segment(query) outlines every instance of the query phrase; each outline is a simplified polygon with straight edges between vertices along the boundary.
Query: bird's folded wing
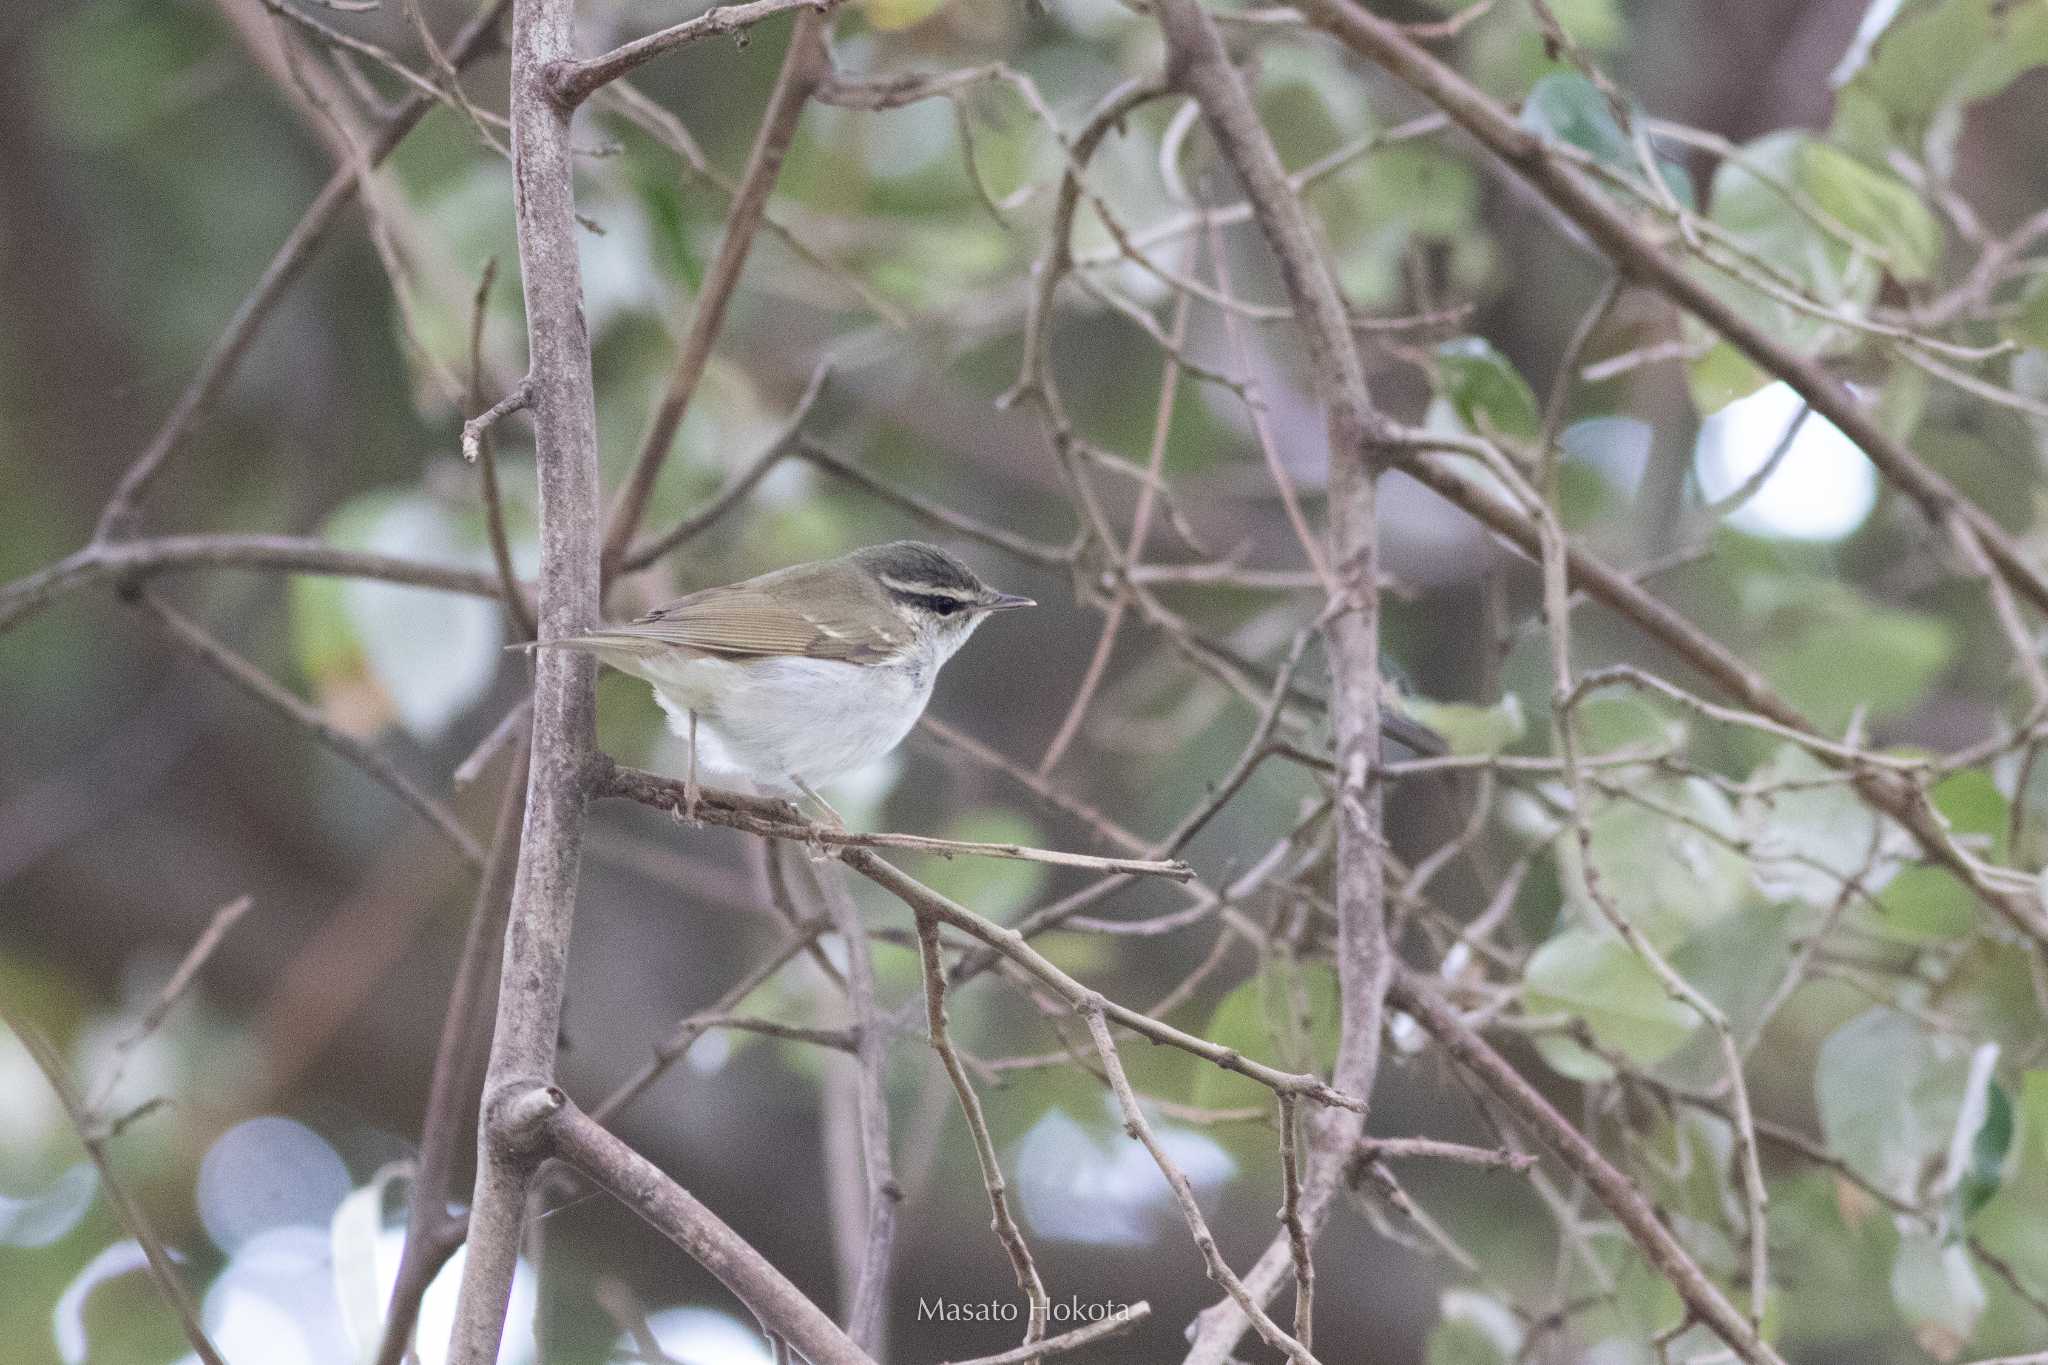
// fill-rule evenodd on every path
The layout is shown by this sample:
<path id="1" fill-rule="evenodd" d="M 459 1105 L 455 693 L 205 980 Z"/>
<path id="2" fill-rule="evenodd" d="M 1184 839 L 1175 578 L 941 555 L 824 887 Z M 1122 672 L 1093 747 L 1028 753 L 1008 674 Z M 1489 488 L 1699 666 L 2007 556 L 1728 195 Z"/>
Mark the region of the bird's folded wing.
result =
<path id="1" fill-rule="evenodd" d="M 872 611 L 859 613 L 869 621 L 855 620 L 855 613 L 807 603 L 794 603 L 743 587 L 725 587 L 686 596 L 627 625 L 606 628 L 602 634 L 625 640 L 662 644 L 731 657 L 795 656 L 868 663 L 907 644 L 908 628 L 893 618 L 878 626 Z"/>

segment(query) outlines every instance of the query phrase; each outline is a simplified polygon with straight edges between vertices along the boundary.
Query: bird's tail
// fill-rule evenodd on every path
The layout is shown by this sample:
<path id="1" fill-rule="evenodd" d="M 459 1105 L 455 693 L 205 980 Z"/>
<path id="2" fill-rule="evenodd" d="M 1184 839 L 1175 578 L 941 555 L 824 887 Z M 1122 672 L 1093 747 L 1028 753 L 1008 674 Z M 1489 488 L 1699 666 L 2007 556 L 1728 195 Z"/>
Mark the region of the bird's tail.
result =
<path id="1" fill-rule="evenodd" d="M 530 652 L 541 649 L 572 649 L 604 656 L 638 656 L 660 652 L 662 645 L 641 635 L 622 631 L 599 630 L 585 634 L 538 641 L 526 641 L 506 646 L 507 651 Z"/>

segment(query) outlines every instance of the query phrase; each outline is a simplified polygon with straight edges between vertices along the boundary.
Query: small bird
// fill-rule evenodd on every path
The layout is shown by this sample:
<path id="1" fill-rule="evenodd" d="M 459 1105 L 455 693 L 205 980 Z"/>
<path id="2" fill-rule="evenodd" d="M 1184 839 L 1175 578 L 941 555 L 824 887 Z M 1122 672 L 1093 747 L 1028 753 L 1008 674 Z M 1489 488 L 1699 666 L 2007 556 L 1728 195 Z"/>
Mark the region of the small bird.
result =
<path id="1" fill-rule="evenodd" d="M 1037 605 L 1031 599 L 990 589 L 960 559 L 928 543 L 899 541 L 693 593 L 628 623 L 541 643 L 545 647 L 586 650 L 608 665 L 649 682 L 675 733 L 691 740 L 688 807 L 694 812 L 697 766 L 750 781 L 765 792 L 808 795 L 831 812 L 813 788 L 880 758 L 902 741 L 927 706 L 938 671 L 992 613 Z"/>

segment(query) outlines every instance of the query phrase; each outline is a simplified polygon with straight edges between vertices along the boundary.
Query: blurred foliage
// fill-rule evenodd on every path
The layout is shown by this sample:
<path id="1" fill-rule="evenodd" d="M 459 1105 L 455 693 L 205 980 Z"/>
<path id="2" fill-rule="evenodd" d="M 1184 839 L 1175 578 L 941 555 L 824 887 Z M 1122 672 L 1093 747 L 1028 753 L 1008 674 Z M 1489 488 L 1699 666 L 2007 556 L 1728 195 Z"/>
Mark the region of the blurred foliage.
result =
<path id="1" fill-rule="evenodd" d="M 1812 748 L 1669 698 L 1608 686 L 1560 715 L 1533 576 L 1411 482 L 1386 479 L 1387 633 L 1419 691 L 1408 707 L 1468 766 L 1499 756 L 1467 850 L 1415 912 L 1403 950 L 1491 993 L 1487 1022 L 1646 1191 L 1708 1273 L 1746 1301 L 1748 1217 L 1721 1051 L 1698 1015 L 1613 931 L 1619 913 L 1730 1019 L 1758 1112 L 1839 1161 L 1765 1145 L 1772 1273 L 1765 1328 L 1790 1358 L 1941 1362 L 2039 1348 L 2048 1296 L 2048 1074 L 2038 956 Z M 0 993 L 59 1042 L 83 1089 L 119 1116 L 152 1099 L 112 1143 L 213 1322 L 251 1305 L 286 1314 L 311 1360 L 354 1358 L 373 1317 L 466 896 L 410 844 L 403 814 L 207 677 L 172 665 L 131 614 L 77 594 L 5 635 L 9 754 L 0 807 Z M 1366 325 L 1375 392 L 1404 422 L 1498 442 L 1517 460 L 1561 428 L 1556 514 L 1756 671 L 1828 736 L 1899 760 L 1959 751 L 2038 720 L 2004 625 L 1897 490 L 1840 535 L 1732 522 L 1803 450 L 1742 405 L 1774 382 L 1722 340 L 1632 289 L 1567 353 L 1597 283 L 1573 231 L 1461 137 L 1399 130 L 1424 109 L 1385 74 L 1283 24 L 1236 24 L 1259 106 Z M 1552 0 L 1573 52 L 1502 0 L 1437 48 L 1774 339 L 1826 360 L 1887 428 L 2038 555 L 2048 549 L 2048 272 L 2024 247 L 1980 297 L 1942 313 L 2000 242 L 2039 212 L 2048 6 L 2001 0 L 1629 5 Z M 840 67 L 876 79 L 1005 62 L 948 96 L 882 112 L 806 111 L 724 333 L 648 508 L 665 528 L 726 486 L 775 438 L 816 364 L 835 364 L 805 430 L 893 486 L 1055 547 L 1074 538 L 1066 478 L 1027 415 L 995 404 L 1015 378 L 1069 136 L 1118 82 L 1160 61 L 1153 23 L 1108 1 L 868 0 L 835 21 Z M 210 5 L 29 3 L 0 161 L 27 190 L 0 209 L 0 568 L 10 580 L 88 536 L 102 500 L 333 165 L 330 126 L 253 64 L 234 26 Z M 491 569 L 475 472 L 455 452 L 471 386 L 486 402 L 525 360 L 509 168 L 444 109 L 410 136 L 378 177 L 377 222 L 404 267 L 394 292 L 358 215 L 348 216 L 163 481 L 156 528 L 297 533 L 341 547 Z M 1479 1252 L 1482 1275 L 1379 1208 L 1321 1262 L 1322 1340 L 1387 1342 L 1386 1359 L 1648 1364 L 1684 1319 L 1668 1284 L 1580 1200 L 1560 1234 L 1549 1206 L 1506 1173 L 1409 1182 L 1452 1244 Z M 693 316 L 788 25 L 646 69 L 645 94 L 694 139 L 595 105 L 577 126 L 585 308 L 595 350 L 602 467 L 613 488 L 634 460 Z M 322 577 L 179 574 L 172 591 L 347 733 L 371 740 L 481 829 L 492 795 L 456 793 L 447 777 L 517 699 L 526 669 L 488 599 Z M 1053 1285 L 1152 1298 L 1157 1326 L 1098 1360 L 1178 1359 L 1179 1326 L 1206 1301 L 1165 1187 L 1085 1068 L 1062 1064 L 1078 1044 L 1028 990 L 984 982 L 949 1001 Z M 1142 469 L 1163 355 L 1129 313 L 1171 326 L 1174 290 L 1123 252 L 1209 282 L 1212 249 L 1177 184 L 1215 214 L 1239 296 L 1282 296 L 1205 135 L 1151 104 L 1105 140 L 1087 173 L 1069 286 L 1048 322 L 1053 367 L 1077 432 Z M 590 861 L 568 1024 L 569 1083 L 598 1095 L 776 942 L 745 847 L 604 809 Z M 184 1347 L 32 1063 L 0 1035 L 0 1333 L 23 1362 L 173 1360 Z M 809 1285 L 831 1282 L 819 1128 L 838 1059 L 741 1031 L 703 1037 L 637 1112 L 637 1138 Z M 1338 1040 L 1324 863 L 1230 903 L 1242 944 L 1174 931 L 1110 935 L 1068 927 L 1041 950 L 1090 984 L 1244 1054 L 1293 1071 L 1327 1068 Z M 1074 747 L 1051 775 L 1061 791 L 1151 838 L 1206 800 L 1259 720 L 1132 612 Z M 1245 402 L 1190 370 L 1168 425 L 1149 560 L 1300 570 Z M 968 550 L 993 578 L 1049 605 L 950 666 L 934 710 L 1029 768 L 1087 670 L 1098 564 L 1066 574 Z M 941 534 L 843 478 L 783 461 L 724 519 L 613 594 L 614 609 L 902 534 Z M 889 1078 L 914 1208 L 898 1296 L 1004 1297 L 987 1208 L 960 1118 L 906 1043 Z M 1269 1235 L 1279 1164 L 1261 1087 L 1166 1048 L 1126 1057 L 1241 1265 Z M 677 1334 L 679 1356 L 751 1365 L 699 1274 L 578 1201 L 562 1206 L 549 1362 L 614 1358 L 617 1329 L 582 1291 L 627 1273 Z M 1095 849 L 1105 836 L 1008 779 L 919 743 L 833 798 L 856 827 Z M 2021 742 L 1923 776 L 1933 811 L 1965 855 L 2015 885 L 2048 858 L 2048 766 Z M 340 1173 L 253 1250 L 207 1221 L 205 1170 L 231 1134 L 291 1114 L 302 1193 L 310 1169 Z M 1185 850 L 1207 884 L 1223 887 L 1285 841 L 1321 838 L 1315 770 L 1266 761 Z M 1159 595 L 1215 646 L 1250 662 L 1262 686 L 1316 617 L 1315 591 L 1173 583 Z M 1273 459 L 1318 517 L 1325 482 L 1321 425 L 1286 327 L 1248 320 Z M 216 904 L 251 890 L 258 912 L 111 1085 L 115 1041 Z M 904 865 L 935 888 L 1005 922 L 1077 889 L 1069 872 L 926 855 Z M 1433 1065 L 1389 1065 L 1374 1128 L 1498 1141 Z M 1412 869 L 1468 825 L 1470 772 L 1391 789 L 1394 852 Z M 681 771 L 643 687 L 608 674 L 600 686 L 600 743 L 622 761 Z M 1578 674 L 1625 662 L 1705 695 L 1703 680 L 1591 608 L 1574 617 Z M 742 1012 L 825 1027 L 843 1023 L 824 971 L 807 957 L 740 1003 Z M 533 447 L 523 417 L 497 430 L 515 566 L 538 560 Z M 1703 490 L 1692 433 L 1723 413 L 1758 485 L 1718 504 Z M 897 1314 L 901 1359 L 958 1358 L 1011 1344 Z M 915 945 L 877 937 L 882 993 L 922 1026 Z M 424 64 L 398 9 L 322 15 Z M 1235 374 L 1235 351 L 1215 307 L 1193 308 L 1187 355 Z M 586 4 L 588 48 L 646 30 L 646 7 Z M 1156 885 L 1089 907 L 1115 919 L 1168 915 L 1184 904 Z M 1582 808 L 1552 763 L 1565 724 L 1591 774 Z M 1140 479 L 1096 468 L 1118 526 Z M 1464 14 L 1457 0 L 1375 8 L 1414 21 Z M 904 928 L 900 907 L 858 890 L 877 932 Z M 1481 947 L 1460 938 L 1520 868 Z M 387 72 L 327 73 L 384 101 Z M 1512 501 L 1499 468 L 1446 462 Z M 468 87 L 501 108 L 502 62 Z M 1709 1349 L 1697 1326 L 1668 1342 L 1673 1359 Z M 1527 1306 L 1580 1305 L 1540 1334 Z M 1297 683 L 1314 698 L 1327 680 L 1313 651 Z M 1619 101 L 1584 74 L 1590 60 L 1617 76 Z"/>

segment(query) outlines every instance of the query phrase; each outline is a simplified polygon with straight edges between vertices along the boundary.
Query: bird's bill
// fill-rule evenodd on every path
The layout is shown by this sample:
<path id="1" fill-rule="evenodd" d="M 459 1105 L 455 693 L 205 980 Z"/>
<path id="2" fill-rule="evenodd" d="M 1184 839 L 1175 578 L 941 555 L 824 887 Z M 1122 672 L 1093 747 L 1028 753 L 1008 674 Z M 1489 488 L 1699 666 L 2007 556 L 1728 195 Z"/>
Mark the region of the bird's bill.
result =
<path id="1" fill-rule="evenodd" d="M 1004 593 L 994 593 L 992 599 L 982 603 L 982 609 L 989 611 L 997 611 L 1036 606 L 1035 600 L 1025 597 Z"/>

